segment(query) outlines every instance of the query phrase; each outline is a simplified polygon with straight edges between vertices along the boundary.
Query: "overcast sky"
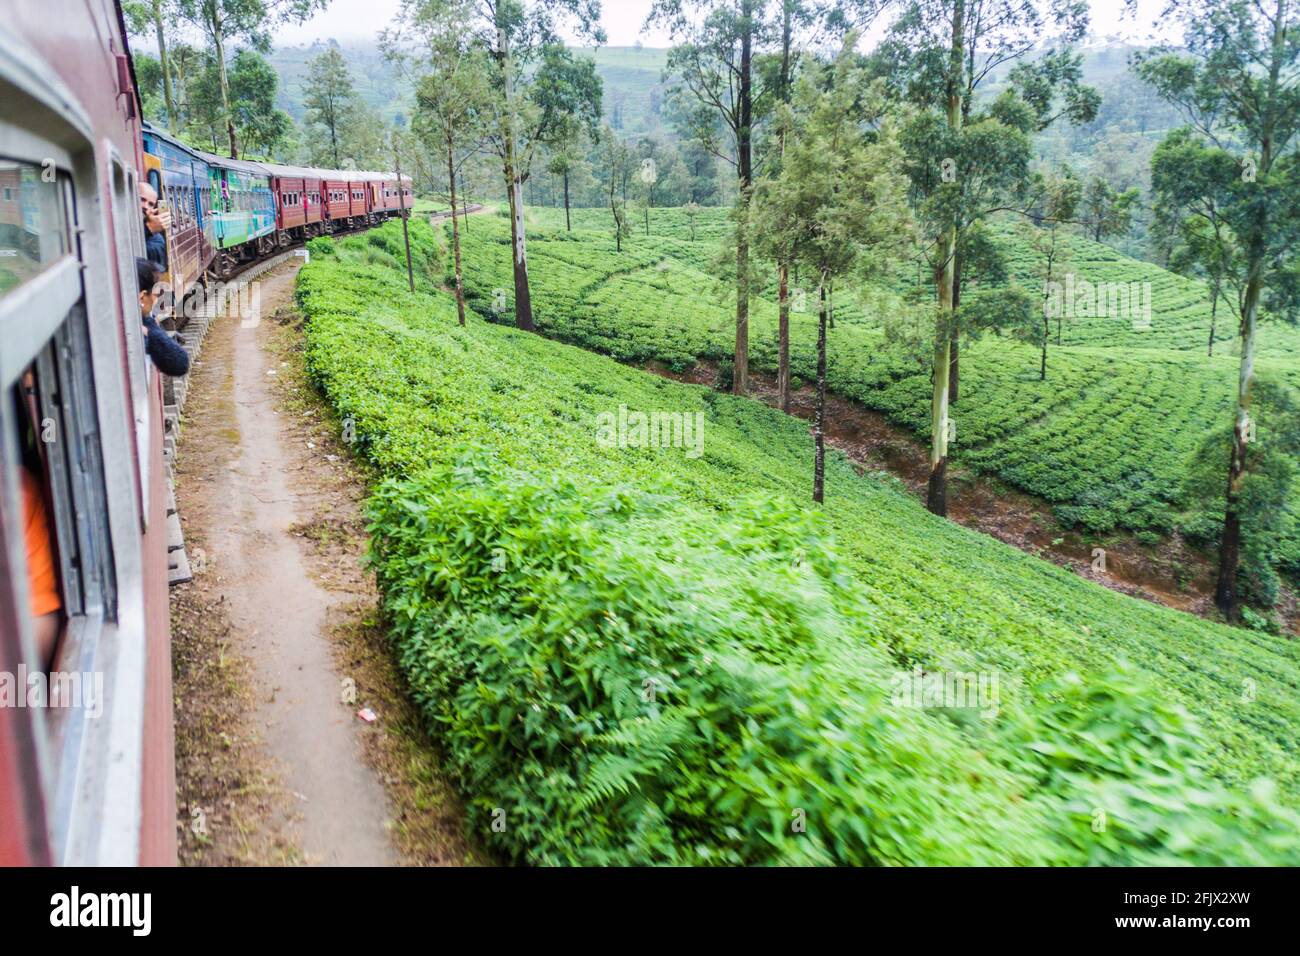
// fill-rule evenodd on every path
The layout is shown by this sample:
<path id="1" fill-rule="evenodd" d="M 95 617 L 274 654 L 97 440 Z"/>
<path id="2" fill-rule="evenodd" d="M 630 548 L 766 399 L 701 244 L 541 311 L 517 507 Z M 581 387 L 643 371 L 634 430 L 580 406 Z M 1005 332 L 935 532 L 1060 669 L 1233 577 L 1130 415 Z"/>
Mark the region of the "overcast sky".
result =
<path id="1" fill-rule="evenodd" d="M 278 44 L 299 44 L 332 38 L 340 41 L 373 38 L 381 28 L 391 23 L 401 0 L 331 0 L 327 8 L 303 25 L 278 27 L 275 39 Z M 1139 0 L 1137 18 L 1121 19 L 1124 0 L 1089 0 L 1092 11 L 1092 33 L 1099 37 L 1121 37 L 1132 40 L 1146 40 L 1152 36 L 1152 26 L 1159 18 L 1166 0 Z M 603 0 L 602 19 L 610 46 L 631 46 L 640 41 L 646 46 L 661 47 L 669 45 L 669 38 L 662 33 L 641 31 L 653 0 Z"/>

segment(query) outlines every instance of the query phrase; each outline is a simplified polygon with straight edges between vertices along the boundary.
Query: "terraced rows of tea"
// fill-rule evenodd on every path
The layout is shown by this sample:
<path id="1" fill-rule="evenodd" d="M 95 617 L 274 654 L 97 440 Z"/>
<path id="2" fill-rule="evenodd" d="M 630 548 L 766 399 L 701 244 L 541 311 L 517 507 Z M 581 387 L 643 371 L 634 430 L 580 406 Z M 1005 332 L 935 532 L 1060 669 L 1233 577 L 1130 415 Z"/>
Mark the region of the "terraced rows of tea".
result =
<path id="1" fill-rule="evenodd" d="M 1220 342 L 1212 359 L 1205 354 L 1210 305 L 1203 285 L 1121 255 L 1081 237 L 1067 237 L 1073 269 L 1091 282 L 1151 283 L 1151 329 L 1139 332 L 1128 319 L 1084 317 L 1062 323 L 1062 346 L 1049 346 L 1047 381 L 1039 381 L 1039 350 L 1009 338 L 989 336 L 963 347 L 961 397 L 952 412 L 957 434 L 951 451 L 958 462 L 999 478 L 1052 504 L 1063 524 L 1103 534 L 1119 527 L 1155 538 L 1193 522 L 1184 487 L 1190 461 L 1207 435 L 1230 420 L 1237 368 L 1235 343 Z M 528 245 L 536 320 L 543 333 L 638 365 L 657 360 L 682 371 L 701 361 L 729 361 L 734 348 L 733 287 L 717 278 L 718 241 L 729 225 L 724 213 L 708 209 L 695 217 L 696 240 L 691 242 L 689 220 L 678 210 L 652 210 L 651 236 L 638 231 L 616 251 L 607 210 L 576 210 L 573 233 L 564 231 L 563 211 L 536 210 Z M 895 287 L 836 292 L 837 322 L 828 346 L 829 388 L 885 415 L 923 440 L 929 438 L 929 368 L 886 346 L 884 327 L 900 304 Z M 508 321 L 512 313 L 507 221 L 490 216 L 466 240 L 466 282 L 475 308 Z M 1300 335 L 1288 327 L 1264 327 L 1259 374 L 1300 385 Z M 776 370 L 776 309 L 768 289 L 751 307 L 751 365 L 761 370 Z M 792 368 L 806 380 L 815 374 L 814 296 L 804 293 L 804 311 L 792 317 Z M 1014 273 L 1032 285 L 1031 248 L 1020 229 L 1004 224 L 999 231 Z M 1219 327 L 1225 337 L 1235 331 L 1220 311 Z M 1291 547 L 1300 563 L 1300 536 Z"/>
<path id="2" fill-rule="evenodd" d="M 891 480 L 858 473 L 845 458 L 830 456 L 826 508 L 808 504 L 811 441 L 805 424 L 752 401 L 668 381 L 597 354 L 473 316 L 460 328 L 440 274 L 421 275 L 417 293 L 406 293 L 399 232 L 390 224 L 368 236 L 316 241 L 298 283 L 310 372 L 383 480 L 371 505 L 374 560 L 399 660 L 449 763 L 474 827 L 508 858 L 540 863 L 1300 863 L 1300 768 L 1293 731 L 1300 719 L 1300 645 L 1268 634 L 1232 629 L 1114 593 L 1004 544 L 931 515 Z M 583 263 L 594 262 L 630 294 L 660 279 L 650 250 L 630 274 L 593 238 L 591 260 L 565 256 L 566 239 L 535 242 L 536 302 L 549 330 L 571 329 L 547 304 L 566 287 L 575 303 L 606 294 Z M 921 671 L 996 674 L 999 691 L 984 708 L 913 708 L 899 697 L 900 679 Z M 699 417 L 700 446 L 650 447 L 601 439 L 602 422 L 625 408 Z M 481 290 L 495 239 L 475 220 L 471 269 Z M 810 821 L 806 833 L 791 833 L 792 807 Z M 596 335 L 604 310 L 594 310 L 580 333 Z M 413 224 L 423 260 L 429 230 Z M 709 333 L 708 322 L 691 319 L 691 336 Z"/>

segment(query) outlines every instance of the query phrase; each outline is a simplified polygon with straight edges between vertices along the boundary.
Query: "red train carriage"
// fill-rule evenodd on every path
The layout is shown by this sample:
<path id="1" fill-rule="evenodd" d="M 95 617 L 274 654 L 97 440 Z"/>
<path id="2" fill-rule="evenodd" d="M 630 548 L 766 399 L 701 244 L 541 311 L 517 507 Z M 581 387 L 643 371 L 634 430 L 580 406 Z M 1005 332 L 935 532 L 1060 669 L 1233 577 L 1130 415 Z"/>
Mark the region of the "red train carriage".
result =
<path id="1" fill-rule="evenodd" d="M 350 212 L 350 183 L 342 179 L 325 179 L 322 185 L 325 203 L 325 214 L 332 228 L 346 228 Z"/>
<path id="2" fill-rule="evenodd" d="M 138 103 L 122 17 L 114 0 L 46 0 L 6 5 L 0 21 L 0 162 L 11 205 L 0 241 L 0 541 L 0 674 L 27 675 L 27 707 L 0 706 L 0 864 L 166 864 L 177 859 L 167 578 L 166 503 L 160 378 L 145 356 L 133 259 L 145 250 L 137 184 L 143 172 Z"/>
<path id="3" fill-rule="evenodd" d="M 306 202 L 304 194 L 304 179 L 299 176 L 286 176 L 277 174 L 272 177 L 272 186 L 277 205 L 277 227 L 281 236 L 281 245 L 288 245 L 289 237 L 306 224 Z M 274 173 L 283 167 L 267 165 Z"/>

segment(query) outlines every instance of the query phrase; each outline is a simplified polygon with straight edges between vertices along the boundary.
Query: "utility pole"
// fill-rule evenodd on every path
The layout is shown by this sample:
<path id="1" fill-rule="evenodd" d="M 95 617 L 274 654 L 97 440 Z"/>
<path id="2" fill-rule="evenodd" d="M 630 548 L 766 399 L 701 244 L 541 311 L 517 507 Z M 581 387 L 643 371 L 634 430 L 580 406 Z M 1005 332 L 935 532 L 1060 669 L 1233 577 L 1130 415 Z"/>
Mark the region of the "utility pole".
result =
<path id="1" fill-rule="evenodd" d="M 397 184 L 405 247 L 406 262 L 408 274 L 408 285 L 411 292 L 415 291 L 414 286 L 413 271 L 409 235 L 409 231 L 400 163 L 400 154 L 398 146 L 398 135 L 395 129 L 392 136 L 392 142 L 394 153 Z"/>

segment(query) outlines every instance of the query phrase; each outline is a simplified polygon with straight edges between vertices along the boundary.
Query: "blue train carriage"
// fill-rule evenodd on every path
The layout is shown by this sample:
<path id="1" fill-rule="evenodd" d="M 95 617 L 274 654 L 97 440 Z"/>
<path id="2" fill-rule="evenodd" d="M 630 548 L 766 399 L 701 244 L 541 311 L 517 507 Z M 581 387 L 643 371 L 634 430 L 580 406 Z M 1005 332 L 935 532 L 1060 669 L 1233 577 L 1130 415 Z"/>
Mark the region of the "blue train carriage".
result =
<path id="1" fill-rule="evenodd" d="M 214 270 L 221 278 L 230 277 L 237 265 L 273 253 L 276 249 L 276 209 L 272 192 L 270 171 L 261 164 L 202 154 L 209 167 L 209 207 L 213 221 L 216 256 Z"/>
<path id="2" fill-rule="evenodd" d="M 209 212 L 209 166 L 198 152 L 145 122 L 142 137 L 146 177 L 171 213 L 171 225 L 167 233 L 166 279 L 178 300 L 203 281 L 215 254 L 215 238 L 212 218 Z"/>

